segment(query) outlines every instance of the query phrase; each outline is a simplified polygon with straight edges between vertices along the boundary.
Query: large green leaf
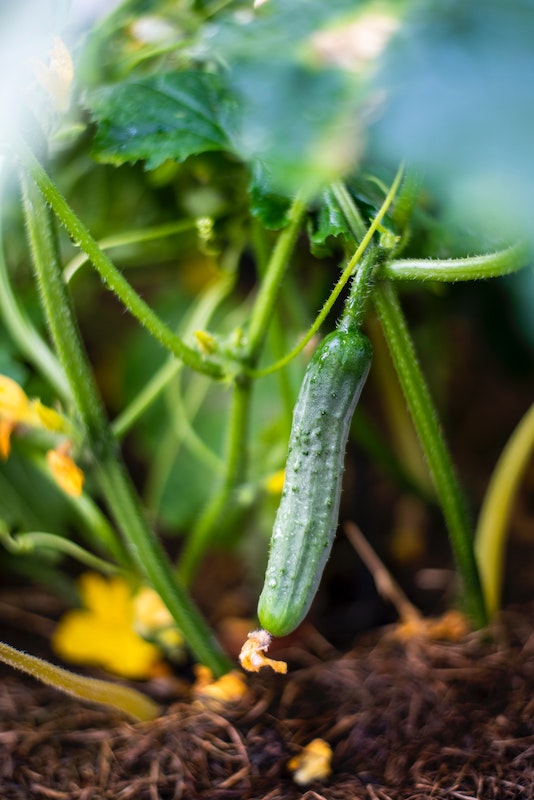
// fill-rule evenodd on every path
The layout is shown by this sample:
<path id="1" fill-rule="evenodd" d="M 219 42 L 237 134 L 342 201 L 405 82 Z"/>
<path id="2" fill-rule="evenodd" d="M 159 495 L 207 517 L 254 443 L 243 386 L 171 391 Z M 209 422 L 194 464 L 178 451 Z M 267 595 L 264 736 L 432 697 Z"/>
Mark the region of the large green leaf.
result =
<path id="1" fill-rule="evenodd" d="M 238 99 L 240 112 L 236 122 L 235 136 L 238 153 L 246 161 L 260 160 L 270 179 L 272 192 L 291 194 L 298 190 L 315 192 L 348 169 L 359 152 L 359 129 L 357 114 L 362 102 L 362 80 L 356 72 L 342 68 L 322 53 L 316 37 L 323 31 L 341 30 L 354 22 L 362 11 L 374 4 L 368 0 L 332 0 L 328 3 L 311 0 L 269 0 L 254 13 L 232 15 L 206 30 L 206 49 L 226 66 L 228 84 Z"/>
<path id="2" fill-rule="evenodd" d="M 92 92 L 88 98 L 89 108 L 98 126 L 98 130 L 93 147 L 94 156 L 100 161 L 119 164 L 144 160 L 148 169 L 156 168 L 167 159 L 182 161 L 192 155 L 208 151 L 233 149 L 230 140 L 231 118 L 235 110 L 235 104 L 218 75 L 199 71 L 185 71 L 152 76 L 144 79 L 130 80 Z"/>

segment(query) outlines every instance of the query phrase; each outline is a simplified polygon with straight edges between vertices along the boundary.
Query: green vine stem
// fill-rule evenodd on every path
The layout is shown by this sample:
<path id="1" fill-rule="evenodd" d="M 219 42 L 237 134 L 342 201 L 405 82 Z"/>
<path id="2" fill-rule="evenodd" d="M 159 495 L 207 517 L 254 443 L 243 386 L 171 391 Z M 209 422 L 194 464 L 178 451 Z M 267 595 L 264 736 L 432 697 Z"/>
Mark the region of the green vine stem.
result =
<path id="1" fill-rule="evenodd" d="M 118 567 L 86 550 L 76 543 L 62 536 L 46 532 L 35 531 L 18 533 L 12 536 L 7 530 L 0 530 L 0 541 L 9 552 L 16 555 L 25 555 L 31 553 L 40 548 L 50 549 L 64 554 L 95 570 L 107 575 L 116 574 L 120 571 Z"/>
<path id="2" fill-rule="evenodd" d="M 106 251 L 110 249 L 147 242 L 193 230 L 197 227 L 197 221 L 187 219 L 141 229 L 126 231 L 103 238 L 97 242 L 101 251 Z M 66 266 L 63 271 L 64 281 L 69 283 L 77 272 L 90 260 L 86 252 L 80 252 Z"/>
<path id="3" fill-rule="evenodd" d="M 95 466 L 95 474 L 108 506 L 139 568 L 159 594 L 173 616 L 195 656 L 218 676 L 225 673 L 231 667 L 231 663 L 218 646 L 203 618 L 184 589 L 176 579 L 173 569 L 153 531 L 148 527 L 139 501 L 119 454 L 116 442 L 110 430 L 102 403 L 84 351 L 62 275 L 54 229 L 44 197 L 35 183 L 23 173 L 22 178 L 24 204 L 30 241 L 45 314 L 56 349 L 70 384 L 78 413 L 93 451 Z"/>
<path id="4" fill-rule="evenodd" d="M 59 220 L 65 227 L 76 244 L 85 252 L 100 275 L 104 284 L 113 291 L 133 316 L 167 349 L 191 368 L 217 379 L 223 378 L 225 373 L 222 365 L 207 358 L 193 348 L 188 346 L 182 339 L 171 331 L 141 298 L 101 249 L 67 202 L 27 145 L 19 140 L 17 144 L 17 153 L 24 167 L 38 187 Z"/>
<path id="5" fill-rule="evenodd" d="M 166 387 L 182 370 L 183 364 L 171 356 L 154 374 L 132 401 L 115 419 L 112 424 L 113 432 L 118 439 L 122 438 L 160 395 Z M 186 328 L 186 333 L 192 333 L 196 330 L 205 326 L 216 309 L 229 294 L 235 283 L 235 276 L 233 270 L 226 273 L 212 286 L 205 290 Z"/>
<path id="6" fill-rule="evenodd" d="M 235 376 L 234 380 L 227 439 L 224 459 L 225 471 L 218 488 L 202 514 L 186 543 L 180 559 L 179 572 L 185 582 L 190 582 L 211 538 L 226 509 L 232 501 L 237 502 L 236 489 L 243 481 L 246 473 L 251 392 L 251 380 L 247 372 L 256 365 L 276 309 L 276 303 L 284 276 L 306 212 L 306 202 L 298 195 L 294 200 L 288 214 L 288 224 L 279 235 L 262 276 L 262 282 L 250 318 L 245 342 L 239 354 L 239 360 L 243 367 Z"/>
<path id="7" fill-rule="evenodd" d="M 3 232 L 2 195 L 5 176 L 3 174 L 0 178 L 0 313 L 6 329 L 24 357 L 37 368 L 54 389 L 58 396 L 67 404 L 71 402 L 70 388 L 60 364 L 46 343 L 41 337 L 19 304 L 12 287 L 4 252 Z"/>
<path id="8" fill-rule="evenodd" d="M 403 259 L 395 260 L 385 263 L 381 269 L 379 274 L 381 278 L 392 280 L 405 280 L 451 282 L 476 280 L 502 276 L 515 272 L 525 267 L 529 262 L 529 249 L 522 244 L 518 244 L 498 252 L 471 257 L 451 259 Z"/>
<path id="9" fill-rule="evenodd" d="M 248 436 L 250 401 L 250 383 L 248 379 L 240 379 L 234 383 L 225 456 L 225 472 L 219 488 L 200 517 L 185 545 L 179 561 L 179 573 L 186 584 L 190 582 L 212 536 L 231 500 L 236 501 L 235 490 L 243 481 L 246 469 L 247 456 L 246 447 Z"/>
<path id="10" fill-rule="evenodd" d="M 464 500 L 448 450 L 442 435 L 435 408 L 417 358 L 413 344 L 395 291 L 390 283 L 379 283 L 375 288 L 373 295 L 376 309 L 386 337 L 393 361 L 433 478 L 437 494 L 448 528 L 451 544 L 464 585 L 464 594 L 466 609 L 476 627 L 483 627 L 487 622 L 487 614 L 473 545 L 472 532 Z"/>
<path id="11" fill-rule="evenodd" d="M 513 502 L 517 492 L 520 481 L 534 450 L 534 405 L 532 405 L 523 417 L 512 434 L 501 454 L 491 477 L 480 512 L 475 535 L 475 549 L 489 615 L 495 614 L 500 608 L 505 539 Z"/>
<path id="12" fill-rule="evenodd" d="M 285 273 L 299 233 L 306 210 L 306 204 L 302 198 L 297 197 L 293 202 L 288 215 L 288 223 L 278 238 L 261 283 L 260 289 L 253 308 L 249 322 L 243 362 L 253 366 L 256 362 L 272 318 L 283 277 Z"/>
<path id="13" fill-rule="evenodd" d="M 83 700 L 114 707 L 137 721 L 148 721 L 156 718 L 161 712 L 159 705 L 146 695 L 134 689 L 124 685 L 73 673 L 50 663 L 44 660 L 20 651 L 3 642 L 0 642 L 0 661 L 33 677 L 54 688 Z"/>

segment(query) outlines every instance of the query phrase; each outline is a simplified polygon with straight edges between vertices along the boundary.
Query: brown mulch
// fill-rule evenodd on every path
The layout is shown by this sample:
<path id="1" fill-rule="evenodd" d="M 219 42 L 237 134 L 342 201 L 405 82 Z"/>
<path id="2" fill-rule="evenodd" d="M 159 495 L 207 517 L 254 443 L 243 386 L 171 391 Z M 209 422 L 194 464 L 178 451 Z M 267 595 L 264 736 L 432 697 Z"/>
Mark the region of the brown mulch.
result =
<path id="1" fill-rule="evenodd" d="M 168 705 L 164 714 L 154 722 L 131 725 L 107 709 L 86 706 L 9 672 L 0 684 L 0 797 L 4 800 L 42 799 L 81 800 L 302 800 L 421 800 L 432 797 L 442 800 L 527 800 L 534 797 L 534 607 L 509 610 L 491 633 L 473 634 L 456 643 L 394 640 L 389 628 L 347 655 L 298 668 L 298 653 L 287 652 L 294 662 L 286 678 L 265 672 L 251 678 L 249 695 L 237 705 L 220 710 L 201 708 L 185 697 Z M 297 787 L 287 767 L 287 761 L 315 736 L 325 738 L 333 749 L 332 775 L 326 782 Z"/>

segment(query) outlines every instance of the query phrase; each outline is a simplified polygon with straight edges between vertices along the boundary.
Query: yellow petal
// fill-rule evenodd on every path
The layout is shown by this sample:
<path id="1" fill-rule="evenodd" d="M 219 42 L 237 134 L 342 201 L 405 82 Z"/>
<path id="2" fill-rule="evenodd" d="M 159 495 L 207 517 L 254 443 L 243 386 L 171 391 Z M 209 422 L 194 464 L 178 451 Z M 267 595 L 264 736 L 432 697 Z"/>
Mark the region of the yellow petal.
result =
<path id="1" fill-rule="evenodd" d="M 0 416 L 14 423 L 26 421 L 29 409 L 29 400 L 23 389 L 12 379 L 4 375 L 0 375 Z"/>
<path id="2" fill-rule="evenodd" d="M 86 572 L 79 577 L 78 582 L 79 590 L 84 606 L 96 616 L 106 620 L 112 620 L 118 625 L 122 624 L 130 626 L 133 619 L 133 607 L 130 587 L 121 577 L 106 578 L 96 572 Z"/>
<path id="3" fill-rule="evenodd" d="M 154 589 L 144 586 L 135 595 L 132 602 L 133 628 L 140 636 L 158 645 L 172 661 L 183 661 L 186 655 L 183 636 L 171 614 L 159 595 Z"/>
<path id="4" fill-rule="evenodd" d="M 0 418 L 0 456 L 3 460 L 7 459 L 11 451 L 11 435 L 14 428 L 14 423 L 8 420 Z"/>
<path id="5" fill-rule="evenodd" d="M 199 348 L 203 354 L 209 355 L 214 353 L 217 349 L 217 341 L 212 335 L 205 331 L 201 330 L 194 331 L 194 334 Z"/>
<path id="6" fill-rule="evenodd" d="M 287 673 L 287 664 L 283 661 L 279 661 L 268 658 L 265 654 L 271 642 L 271 636 L 267 631 L 260 629 L 249 633 L 240 653 L 239 658 L 241 664 L 244 669 L 251 672 L 257 672 L 263 667 L 268 667 L 281 674 Z"/>
<path id="7" fill-rule="evenodd" d="M 283 469 L 274 473 L 268 477 L 265 483 L 265 488 L 269 494 L 277 495 L 281 494 L 283 489 L 285 477 L 285 470 Z"/>
<path id="8" fill-rule="evenodd" d="M 300 754 L 291 759 L 288 763 L 288 769 L 294 773 L 293 780 L 299 785 L 306 785 L 314 781 L 324 780 L 329 777 L 331 770 L 332 751 L 330 745 L 323 739 L 318 738 L 313 740 L 305 747 Z"/>
<path id="9" fill-rule="evenodd" d="M 32 423 L 37 426 L 42 427 L 50 431 L 59 432 L 66 430 L 67 425 L 65 419 L 57 412 L 53 409 L 43 404 L 39 399 L 31 400 L 29 411 L 32 417 Z"/>
<path id="10" fill-rule="evenodd" d="M 212 708 L 222 707 L 226 704 L 238 701 L 247 693 L 247 686 L 245 676 L 241 673 L 235 670 L 231 671 L 215 681 L 209 668 L 198 664 L 195 670 L 196 676 L 196 681 L 193 687 L 193 694 L 200 704 Z"/>
<path id="11" fill-rule="evenodd" d="M 130 588 L 126 581 L 119 577 L 108 579 L 97 573 L 83 573 L 78 582 L 81 598 L 86 608 L 68 611 L 59 622 L 53 638 L 53 647 L 60 656 L 75 663 L 99 665 L 109 671 L 127 678 L 143 679 L 152 675 L 155 666 L 162 660 L 159 647 L 145 641 L 133 628 L 133 600 Z"/>
<path id="12" fill-rule="evenodd" d="M 64 448 L 61 447 L 54 450 L 47 451 L 46 458 L 50 470 L 55 481 L 62 490 L 70 496 L 77 497 L 82 494 L 83 485 L 85 477 L 83 471 L 78 467 Z"/>
<path id="13" fill-rule="evenodd" d="M 100 666 L 113 673 L 131 679 L 143 679 L 150 675 L 154 666 L 161 658 L 158 648 L 139 637 L 130 627 L 107 623 L 87 610 L 75 610 L 67 613 L 58 624 L 52 639 L 54 650 L 63 658 L 74 663 Z"/>
<path id="14" fill-rule="evenodd" d="M 142 587 L 136 594 L 133 599 L 133 606 L 134 624 L 137 631 L 144 636 L 149 636 L 154 632 L 170 626 L 174 624 L 174 619 L 156 591 L 149 587 Z"/>

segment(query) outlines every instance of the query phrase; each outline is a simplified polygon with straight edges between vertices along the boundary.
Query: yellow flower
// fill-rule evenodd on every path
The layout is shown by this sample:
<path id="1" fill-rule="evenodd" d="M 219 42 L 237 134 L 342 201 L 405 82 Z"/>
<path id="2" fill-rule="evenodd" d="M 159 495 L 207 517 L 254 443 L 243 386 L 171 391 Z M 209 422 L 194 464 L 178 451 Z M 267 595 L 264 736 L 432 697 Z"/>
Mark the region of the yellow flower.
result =
<path id="1" fill-rule="evenodd" d="M 20 425 L 47 430 L 53 433 L 69 433 L 69 422 L 53 409 L 43 404 L 39 398 L 30 400 L 22 388 L 12 379 L 4 375 L 0 375 L 0 458 L 7 459 L 11 450 L 11 436 L 15 428 Z M 76 497 L 81 494 L 84 480 L 84 475 L 81 469 L 75 464 L 70 455 L 71 441 L 64 441 L 55 449 L 48 452 L 46 457 L 49 468 L 56 482 L 67 494 Z"/>
<path id="2" fill-rule="evenodd" d="M 22 388 L 12 379 L 4 375 L 0 375 L 0 457 L 7 458 L 10 452 L 10 446 L 11 433 L 17 425 L 22 425 L 45 429 L 56 433 L 68 431 L 68 423 L 62 416 L 52 409 L 42 404 L 39 399 L 30 400 Z"/>
<path id="3" fill-rule="evenodd" d="M 30 403 L 27 396 L 21 387 L 13 380 L 4 375 L 0 375 L 0 454 L 5 460 L 9 455 L 11 448 L 11 433 L 17 424 L 28 423 L 28 418 L 30 415 Z"/>
<path id="4" fill-rule="evenodd" d="M 142 587 L 133 598 L 133 625 L 136 632 L 146 640 L 152 641 L 162 648 L 167 655 L 176 661 L 183 660 L 185 656 L 184 639 L 168 609 L 157 592 L 149 587 Z"/>
<path id="5" fill-rule="evenodd" d="M 46 453 L 46 459 L 51 473 L 58 486 L 70 496 L 77 497 L 82 494 L 83 485 L 85 477 L 83 472 L 75 463 L 70 455 L 71 442 L 64 442 L 57 448 Z"/>
<path id="6" fill-rule="evenodd" d="M 134 629 L 134 604 L 131 589 L 124 579 L 117 577 L 107 579 L 96 573 L 86 573 L 79 579 L 79 590 L 85 607 L 67 612 L 60 621 L 53 635 L 52 645 L 59 656 L 74 663 L 99 666 L 122 677 L 133 679 L 143 679 L 150 676 L 161 660 L 161 654 L 159 648 L 143 639 Z"/>
<path id="7" fill-rule="evenodd" d="M 299 785 L 306 785 L 315 781 L 325 780 L 331 774 L 331 767 L 332 751 L 330 746 L 324 739 L 316 738 L 304 747 L 301 753 L 293 758 L 288 763 L 288 769 L 293 772 L 293 780 Z"/>
<path id="8" fill-rule="evenodd" d="M 272 474 L 265 480 L 265 487 L 268 493 L 273 495 L 277 495 L 281 494 L 283 489 L 285 477 L 285 471 L 286 470 L 282 469 Z"/>
<path id="9" fill-rule="evenodd" d="M 197 665 L 195 669 L 196 679 L 193 689 L 193 693 L 199 705 L 213 709 L 221 709 L 227 704 L 239 701 L 247 692 L 247 686 L 245 676 L 237 670 L 232 670 L 215 681 L 211 670 L 203 665 Z"/>

